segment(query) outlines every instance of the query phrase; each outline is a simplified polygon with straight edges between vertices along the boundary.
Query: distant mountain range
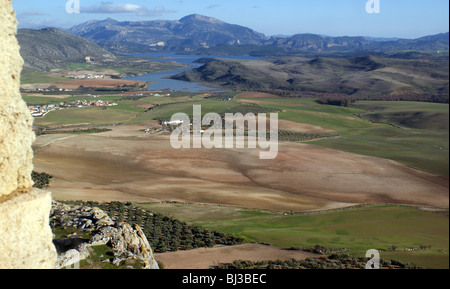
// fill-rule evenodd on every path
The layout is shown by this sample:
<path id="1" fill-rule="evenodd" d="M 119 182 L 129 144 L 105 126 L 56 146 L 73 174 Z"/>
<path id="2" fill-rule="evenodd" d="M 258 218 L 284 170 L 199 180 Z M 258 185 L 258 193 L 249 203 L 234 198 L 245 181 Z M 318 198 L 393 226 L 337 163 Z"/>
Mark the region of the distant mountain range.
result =
<path id="1" fill-rule="evenodd" d="M 42 30 L 22 29 L 18 30 L 17 38 L 21 48 L 20 53 L 25 62 L 24 66 L 28 69 L 46 71 L 55 68 L 62 68 L 66 64 L 72 62 L 86 62 L 86 57 L 98 63 L 106 61 L 110 61 L 116 58 L 113 54 L 100 47 L 96 44 L 83 38 L 55 28 L 40 29 Z"/>
<path id="2" fill-rule="evenodd" d="M 111 19 L 100 21 L 90 21 L 73 27 L 67 31 L 51 28 L 47 28 L 39 30 L 25 29 L 20 29 L 17 36 L 21 49 L 21 54 L 25 61 L 25 68 L 47 71 L 54 68 L 64 68 L 67 63 L 74 62 L 86 62 L 88 57 L 98 63 L 109 63 L 116 58 L 115 54 L 165 52 L 173 52 L 210 55 L 227 55 L 282 56 L 300 54 L 306 57 L 318 57 L 328 55 L 350 57 L 369 54 L 375 55 L 395 51 L 394 57 L 409 59 L 425 57 L 420 51 L 449 51 L 449 33 L 428 36 L 412 40 L 404 39 L 393 40 L 387 39 L 370 39 L 366 37 L 331 37 L 312 34 L 299 34 L 291 36 L 277 36 L 267 37 L 263 34 L 242 26 L 226 23 L 218 19 L 194 14 L 183 18 L 177 21 L 159 20 L 155 21 L 121 22 Z"/>
<path id="3" fill-rule="evenodd" d="M 317 51 L 321 52 L 326 51 L 344 51 L 348 52 L 363 51 L 373 51 L 377 52 L 398 51 L 406 50 L 425 51 L 429 51 L 448 50 L 449 44 L 449 33 L 444 33 L 442 34 L 434 35 L 411 40 L 405 39 L 386 41 L 373 40 L 363 37 L 324 37 L 313 34 L 298 34 L 288 38 L 272 38 L 268 41 L 266 41 L 265 45 L 274 45 L 280 47 L 294 48 L 294 49 L 310 51 Z"/>
<path id="4" fill-rule="evenodd" d="M 128 52 L 151 51 L 159 50 L 180 52 L 183 51 L 191 51 L 199 48 L 212 47 L 221 44 L 237 45 L 244 44 L 260 44 L 266 40 L 266 36 L 262 34 L 245 27 L 226 23 L 217 19 L 199 15 L 191 15 L 183 18 L 178 21 L 156 20 L 158 21 L 121 22 L 111 19 L 107 19 L 103 21 L 90 21 L 73 27 L 67 31 L 92 41 L 109 50 L 115 52 Z"/>
<path id="5" fill-rule="evenodd" d="M 224 22 L 215 18 L 194 14 L 175 21 L 167 20 L 145 21 L 134 22 L 130 21 L 120 22 L 110 18 L 102 21 L 91 21 L 72 27 L 68 32 L 85 38 L 112 52 L 119 53 L 128 53 L 160 51 L 183 52 L 191 52 L 201 49 L 202 53 L 206 50 L 217 46 L 264 46 L 281 48 L 291 53 L 296 51 L 333 52 L 347 52 L 370 51 L 379 52 L 413 50 L 418 51 L 436 51 L 449 49 L 449 32 L 415 39 L 385 39 L 365 37 L 330 37 L 313 34 L 299 34 L 288 37 L 284 36 L 278 36 L 268 37 L 249 28 Z"/>

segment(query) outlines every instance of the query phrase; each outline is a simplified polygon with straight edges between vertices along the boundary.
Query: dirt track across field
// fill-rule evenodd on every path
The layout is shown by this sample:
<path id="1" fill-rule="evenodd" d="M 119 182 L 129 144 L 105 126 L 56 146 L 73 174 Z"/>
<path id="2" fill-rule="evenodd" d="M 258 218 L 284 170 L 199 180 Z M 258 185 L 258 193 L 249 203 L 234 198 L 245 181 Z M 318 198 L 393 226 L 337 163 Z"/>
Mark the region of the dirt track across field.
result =
<path id="1" fill-rule="evenodd" d="M 284 261 L 292 259 L 300 260 L 304 260 L 308 258 L 317 258 L 318 255 L 302 251 L 292 250 L 285 250 L 275 247 L 257 244 L 243 244 L 245 245 L 231 246 L 221 246 L 213 248 L 204 248 L 185 251 L 181 251 L 166 253 L 155 254 L 155 258 L 158 262 L 162 263 L 165 269 L 208 269 L 223 264 L 229 264 L 236 260 L 248 261 L 259 262 L 257 261 L 276 260 L 280 260 Z"/>
<path id="2" fill-rule="evenodd" d="M 246 92 L 244 93 L 239 94 L 235 97 L 248 98 L 263 99 L 265 98 L 270 99 L 274 99 L 278 98 L 282 99 L 282 97 L 273 94 L 258 92 Z"/>
<path id="3" fill-rule="evenodd" d="M 422 205 L 449 208 L 448 183 L 437 182 L 435 176 L 409 168 L 393 161 L 343 152 L 307 144 L 291 143 L 280 143 L 278 155 L 275 160 L 259 160 L 259 149 L 173 149 L 168 136 L 144 134 L 139 126 L 114 127 L 112 132 L 89 135 L 76 135 L 72 137 L 65 135 L 46 135 L 38 137 L 35 143 L 35 170 L 46 172 L 54 176 L 55 180 L 50 189 L 55 199 L 62 200 L 124 201 L 143 202 L 173 201 L 225 205 L 283 211 L 299 211 L 338 208 L 357 203 L 383 204 L 388 203 Z"/>

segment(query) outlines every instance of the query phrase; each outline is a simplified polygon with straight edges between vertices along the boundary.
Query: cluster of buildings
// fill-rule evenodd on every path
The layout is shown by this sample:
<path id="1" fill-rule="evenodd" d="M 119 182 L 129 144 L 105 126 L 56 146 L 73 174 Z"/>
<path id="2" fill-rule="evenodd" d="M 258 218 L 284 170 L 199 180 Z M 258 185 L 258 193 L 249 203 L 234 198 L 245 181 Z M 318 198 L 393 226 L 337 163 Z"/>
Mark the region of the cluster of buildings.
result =
<path id="1" fill-rule="evenodd" d="M 110 103 L 109 101 L 95 100 L 76 100 L 66 104 L 66 107 L 78 107 L 95 106 L 100 107 L 111 106 L 115 106 L 119 104 L 115 103 Z"/>
<path id="2" fill-rule="evenodd" d="M 169 93 L 165 94 L 154 93 L 150 93 L 151 96 L 162 97 L 170 97 L 170 94 Z"/>
<path id="3" fill-rule="evenodd" d="M 50 112 L 56 110 L 61 109 L 58 105 L 52 104 L 48 105 L 43 105 L 29 106 L 30 113 L 31 113 L 33 117 L 43 117 Z"/>
<path id="4" fill-rule="evenodd" d="M 62 102 L 58 104 L 39 105 L 29 106 L 29 110 L 33 117 L 43 117 L 50 112 L 56 110 L 67 108 L 77 107 L 79 108 L 93 106 L 100 107 L 115 106 L 119 104 L 115 103 L 111 103 L 107 101 L 97 100 L 76 100 L 68 103 L 66 102 Z"/>
<path id="5" fill-rule="evenodd" d="M 64 76 L 67 78 L 80 79 L 104 79 L 106 76 L 102 74 L 86 74 L 76 75 L 72 75 L 69 72 L 69 74 Z"/>
<path id="6" fill-rule="evenodd" d="M 184 121 L 182 120 L 177 120 L 173 121 L 165 121 L 161 124 L 168 126 L 169 125 L 174 126 L 179 125 L 184 123 Z"/>
<path id="7" fill-rule="evenodd" d="M 72 89 L 58 88 L 54 88 L 48 87 L 50 88 L 39 88 L 25 89 L 21 88 L 20 90 L 22 93 L 26 93 L 43 92 L 71 92 L 74 90 Z"/>

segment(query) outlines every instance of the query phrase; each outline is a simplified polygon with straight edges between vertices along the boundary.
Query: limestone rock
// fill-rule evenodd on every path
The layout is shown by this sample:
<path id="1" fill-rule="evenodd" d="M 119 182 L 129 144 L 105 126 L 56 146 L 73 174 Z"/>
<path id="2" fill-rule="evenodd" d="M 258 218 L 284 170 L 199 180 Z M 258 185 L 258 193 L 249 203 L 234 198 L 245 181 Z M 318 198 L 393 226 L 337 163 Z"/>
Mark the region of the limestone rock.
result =
<path id="1" fill-rule="evenodd" d="M 74 269 L 79 269 L 79 262 L 85 258 L 86 257 L 81 255 L 80 251 L 79 251 L 75 249 L 71 249 L 58 256 L 58 262 L 57 260 L 56 268 L 60 269 L 63 268 L 71 268 L 68 266 L 73 266 Z"/>
<path id="2" fill-rule="evenodd" d="M 99 230 L 92 238 L 90 242 L 97 245 L 106 244 L 110 244 L 112 247 L 116 256 L 116 257 L 112 264 L 118 264 L 122 260 L 121 256 L 124 256 L 143 260 L 147 269 L 158 269 L 159 267 L 153 256 L 153 253 L 150 245 L 146 237 L 141 228 L 137 225 L 130 225 L 126 223 L 119 223 L 114 226 L 110 226 L 101 228 Z"/>
<path id="3" fill-rule="evenodd" d="M 20 194 L 0 203 L 0 269 L 54 269 L 57 256 L 55 248 L 52 242 L 53 235 L 49 223 L 49 215 L 51 203 L 51 193 L 39 190 L 34 190 L 25 194 Z"/>
<path id="4" fill-rule="evenodd" d="M 60 240 L 54 240 L 55 244 L 58 248 L 67 248 L 58 257 L 57 268 L 62 268 L 66 266 L 74 264 L 78 259 L 83 260 L 89 258 L 89 247 L 105 245 L 111 246 L 114 254 L 114 258 L 111 263 L 118 266 L 122 261 L 130 259 L 136 259 L 142 261 L 147 269 L 160 269 L 155 259 L 150 245 L 146 237 L 141 228 L 137 225 L 130 225 L 126 223 L 115 223 L 101 208 L 82 206 L 71 206 L 57 202 L 53 202 L 51 213 L 51 222 L 53 226 L 72 227 L 76 228 L 82 231 L 92 232 L 92 236 L 88 242 L 79 244 L 76 238 L 72 238 Z"/>
<path id="5" fill-rule="evenodd" d="M 23 63 L 18 42 L 15 36 L 17 31 L 17 23 L 11 0 L 0 0 L 0 139 L 0 268 L 9 269 L 45 269 L 54 268 L 57 255 L 52 242 L 52 233 L 49 223 L 49 216 L 51 204 L 51 193 L 32 189 L 33 182 L 31 177 L 33 152 L 31 147 L 35 137 L 32 131 L 32 117 L 20 93 L 20 75 Z"/>
<path id="6" fill-rule="evenodd" d="M 105 226 L 110 226 L 114 224 L 114 222 L 105 212 L 98 208 L 75 206 L 72 207 L 58 202 L 53 202 L 51 213 L 51 223 L 59 222 L 57 223 L 63 227 L 74 227 L 86 231 L 92 231 L 100 227 Z"/>
<path id="7" fill-rule="evenodd" d="M 2 0 L 0 3 L 0 109 L 0 197 L 5 196 L 17 191 L 25 191 L 33 185 L 31 174 L 33 168 L 32 163 L 33 154 L 31 146 L 35 138 L 32 128 L 32 117 L 24 101 L 22 100 L 20 92 L 20 77 L 23 61 L 20 55 L 18 42 L 15 36 L 17 31 L 17 22 L 15 18 L 15 13 L 12 8 L 11 0 Z"/>

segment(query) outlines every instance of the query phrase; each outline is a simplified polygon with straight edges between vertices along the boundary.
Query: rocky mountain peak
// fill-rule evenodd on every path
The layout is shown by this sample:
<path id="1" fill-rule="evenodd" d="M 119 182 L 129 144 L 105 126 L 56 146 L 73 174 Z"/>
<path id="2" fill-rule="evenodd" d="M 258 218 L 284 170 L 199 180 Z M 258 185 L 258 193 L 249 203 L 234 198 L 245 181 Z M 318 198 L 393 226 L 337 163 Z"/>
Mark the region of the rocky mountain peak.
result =
<path id="1" fill-rule="evenodd" d="M 180 19 L 179 22 L 183 23 L 187 22 L 198 21 L 211 23 L 215 24 L 224 23 L 224 22 L 218 19 L 211 17 L 201 15 L 197 14 L 191 14 Z"/>

